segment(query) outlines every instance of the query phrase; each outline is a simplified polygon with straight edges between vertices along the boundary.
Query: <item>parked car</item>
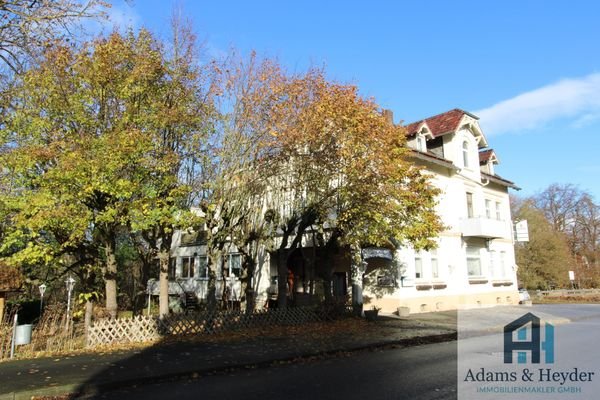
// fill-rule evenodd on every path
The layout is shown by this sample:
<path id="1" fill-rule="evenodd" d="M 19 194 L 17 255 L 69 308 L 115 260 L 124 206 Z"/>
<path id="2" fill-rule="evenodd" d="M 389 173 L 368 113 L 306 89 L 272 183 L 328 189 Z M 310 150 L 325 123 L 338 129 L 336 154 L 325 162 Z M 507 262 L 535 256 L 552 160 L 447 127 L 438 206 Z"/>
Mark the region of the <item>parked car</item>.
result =
<path id="1" fill-rule="evenodd" d="M 519 304 L 523 304 L 524 302 L 529 301 L 531 300 L 530 296 L 527 290 L 528 289 L 522 288 L 520 289 L 519 290 Z"/>

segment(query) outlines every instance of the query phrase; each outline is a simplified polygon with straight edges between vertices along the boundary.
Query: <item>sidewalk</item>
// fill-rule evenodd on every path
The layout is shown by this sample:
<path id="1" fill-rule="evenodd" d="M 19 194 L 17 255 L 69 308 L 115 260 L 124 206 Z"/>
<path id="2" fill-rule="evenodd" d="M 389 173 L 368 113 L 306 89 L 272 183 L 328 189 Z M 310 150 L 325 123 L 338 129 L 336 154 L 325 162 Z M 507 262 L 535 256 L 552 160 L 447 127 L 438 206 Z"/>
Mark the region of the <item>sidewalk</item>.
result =
<path id="1" fill-rule="evenodd" d="M 456 312 L 440 312 L 442 313 L 419 314 L 403 319 L 392 316 L 380 316 L 379 320 L 371 323 L 356 318 L 328 323 L 309 324 L 297 327 L 275 328 L 271 332 L 258 335 L 233 334 L 231 339 L 224 335 L 220 338 L 204 337 L 159 343 L 143 349 L 127 350 L 104 353 L 93 353 L 14 361 L 0 363 L 0 399 L 29 399 L 33 396 L 78 393 L 92 394 L 116 388 L 157 381 L 223 373 L 233 369 L 255 368 L 280 363 L 292 362 L 328 355 L 394 345 L 405 346 L 455 339 Z"/>

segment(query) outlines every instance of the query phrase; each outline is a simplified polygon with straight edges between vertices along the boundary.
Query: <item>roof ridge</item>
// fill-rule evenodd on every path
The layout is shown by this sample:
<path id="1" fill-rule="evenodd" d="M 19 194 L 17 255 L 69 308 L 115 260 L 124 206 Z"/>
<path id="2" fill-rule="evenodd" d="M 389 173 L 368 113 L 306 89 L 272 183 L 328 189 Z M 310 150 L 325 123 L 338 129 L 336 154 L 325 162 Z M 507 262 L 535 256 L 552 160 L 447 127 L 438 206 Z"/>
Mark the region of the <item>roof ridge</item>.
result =
<path id="1" fill-rule="evenodd" d="M 461 109 L 457 108 L 453 108 L 453 109 L 442 112 L 439 113 L 434 115 L 423 118 L 410 123 L 406 124 L 406 126 L 418 123 L 426 122 L 428 120 L 433 119 L 452 112 L 454 111 L 458 111 L 463 113 L 467 113 L 467 112 Z"/>

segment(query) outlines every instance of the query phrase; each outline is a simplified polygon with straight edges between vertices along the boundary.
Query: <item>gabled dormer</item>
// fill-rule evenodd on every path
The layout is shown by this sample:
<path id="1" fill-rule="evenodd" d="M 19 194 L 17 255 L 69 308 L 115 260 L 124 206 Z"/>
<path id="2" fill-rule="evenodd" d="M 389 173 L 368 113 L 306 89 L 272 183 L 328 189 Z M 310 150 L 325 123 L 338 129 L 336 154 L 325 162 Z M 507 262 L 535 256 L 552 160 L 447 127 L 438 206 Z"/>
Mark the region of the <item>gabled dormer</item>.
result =
<path id="1" fill-rule="evenodd" d="M 494 165 L 499 164 L 499 161 L 493 149 L 487 149 L 479 152 L 479 164 L 482 172 L 486 173 L 490 175 L 495 175 Z"/>
<path id="2" fill-rule="evenodd" d="M 426 153 L 428 149 L 427 141 L 434 139 L 434 137 L 430 129 L 425 122 L 421 123 L 413 137 L 409 139 L 409 145 L 418 151 Z"/>
<path id="3" fill-rule="evenodd" d="M 473 175 L 479 175 L 478 160 L 479 149 L 487 147 L 487 141 L 478 123 L 478 117 L 461 109 L 454 109 L 447 112 L 412 123 L 406 126 L 409 146 L 419 151 L 431 152 L 452 162 L 456 167 Z"/>

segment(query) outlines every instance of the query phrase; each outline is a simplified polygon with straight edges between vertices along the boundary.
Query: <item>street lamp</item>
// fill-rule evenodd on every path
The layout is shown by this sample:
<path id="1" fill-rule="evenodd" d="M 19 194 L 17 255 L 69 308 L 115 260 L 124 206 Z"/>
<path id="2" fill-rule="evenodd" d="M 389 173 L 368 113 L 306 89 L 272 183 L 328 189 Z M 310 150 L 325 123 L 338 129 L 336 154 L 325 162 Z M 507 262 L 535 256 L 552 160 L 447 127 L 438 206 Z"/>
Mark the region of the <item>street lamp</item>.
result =
<path id="1" fill-rule="evenodd" d="M 67 311 L 67 329 L 68 329 L 70 317 L 70 315 L 71 295 L 76 281 L 69 274 L 69 277 L 65 280 L 66 286 L 68 292 Z"/>
<path id="2" fill-rule="evenodd" d="M 44 294 L 46 290 L 47 286 L 46 285 L 42 283 L 43 284 L 39 285 L 40 299 L 40 317 L 41 317 L 43 309 L 43 304 Z"/>

